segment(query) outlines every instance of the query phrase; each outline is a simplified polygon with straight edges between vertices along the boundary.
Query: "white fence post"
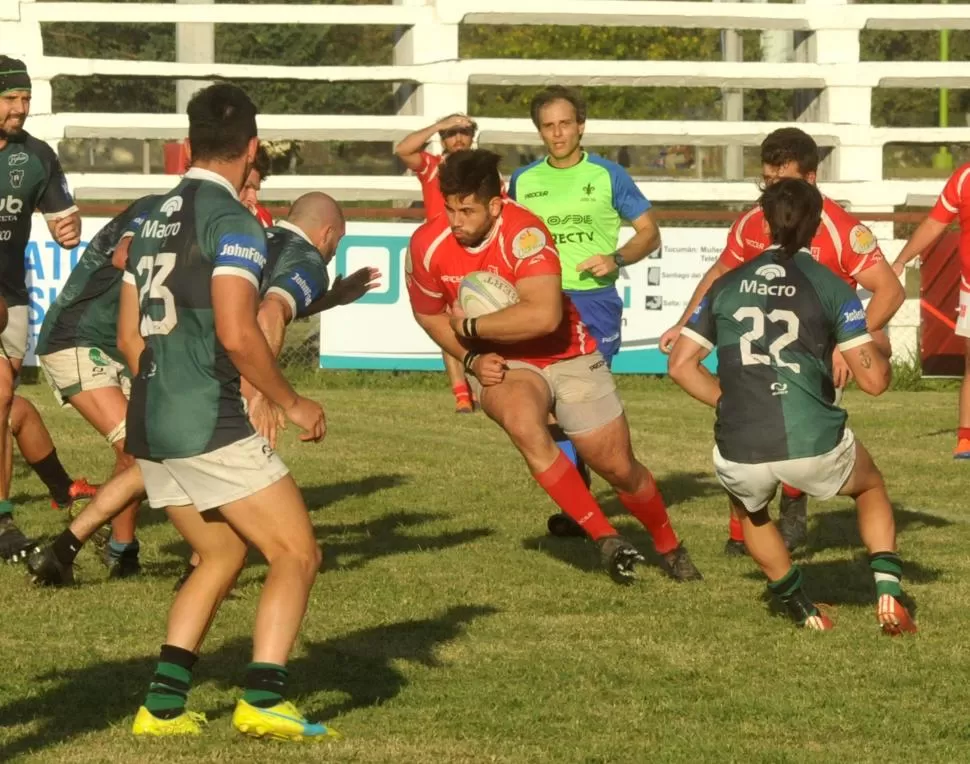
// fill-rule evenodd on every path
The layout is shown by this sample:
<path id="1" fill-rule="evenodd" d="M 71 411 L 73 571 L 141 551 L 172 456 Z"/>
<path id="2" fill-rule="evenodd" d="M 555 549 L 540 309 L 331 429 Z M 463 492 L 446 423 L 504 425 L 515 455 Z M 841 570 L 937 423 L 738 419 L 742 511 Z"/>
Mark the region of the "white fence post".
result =
<path id="1" fill-rule="evenodd" d="M 52 91 L 50 81 L 37 75 L 40 63 L 44 55 L 40 23 L 26 20 L 22 17 L 21 6 L 33 2 L 33 0 L 0 0 L 0 51 L 5 55 L 22 60 L 32 72 L 32 90 L 31 113 L 35 115 L 48 115 L 52 113 Z M 56 145 L 56 141 L 51 144 Z"/>

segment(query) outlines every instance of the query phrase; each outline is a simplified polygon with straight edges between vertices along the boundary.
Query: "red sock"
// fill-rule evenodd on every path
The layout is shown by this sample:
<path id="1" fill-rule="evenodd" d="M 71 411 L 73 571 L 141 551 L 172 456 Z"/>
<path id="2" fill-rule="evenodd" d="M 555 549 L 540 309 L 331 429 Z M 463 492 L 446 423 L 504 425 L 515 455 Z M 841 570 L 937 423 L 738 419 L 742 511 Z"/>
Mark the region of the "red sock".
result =
<path id="1" fill-rule="evenodd" d="M 556 461 L 546 471 L 534 475 L 535 479 L 559 507 L 566 514 L 578 523 L 594 541 L 604 536 L 617 535 L 617 531 L 611 525 L 587 487 L 577 469 L 563 452 L 559 451 Z"/>
<path id="2" fill-rule="evenodd" d="M 741 521 L 733 512 L 730 513 L 729 528 L 729 534 L 730 540 L 742 542 L 744 541 L 743 528 Z"/>
<path id="3" fill-rule="evenodd" d="M 958 440 L 970 439 L 970 427 L 958 427 Z"/>
<path id="4" fill-rule="evenodd" d="M 456 403 L 462 403 L 471 402 L 471 392 L 467 382 L 463 381 L 453 385 L 452 388 Z"/>
<path id="5" fill-rule="evenodd" d="M 785 496 L 791 499 L 797 499 L 804 495 L 802 491 L 798 489 L 782 483 L 782 491 Z"/>
<path id="6" fill-rule="evenodd" d="M 627 510 L 643 524 L 652 536 L 656 551 L 660 554 L 665 554 L 674 550 L 680 544 L 671 525 L 664 501 L 657 487 L 652 475 L 647 486 L 636 494 L 629 494 L 618 492 L 618 497 Z"/>

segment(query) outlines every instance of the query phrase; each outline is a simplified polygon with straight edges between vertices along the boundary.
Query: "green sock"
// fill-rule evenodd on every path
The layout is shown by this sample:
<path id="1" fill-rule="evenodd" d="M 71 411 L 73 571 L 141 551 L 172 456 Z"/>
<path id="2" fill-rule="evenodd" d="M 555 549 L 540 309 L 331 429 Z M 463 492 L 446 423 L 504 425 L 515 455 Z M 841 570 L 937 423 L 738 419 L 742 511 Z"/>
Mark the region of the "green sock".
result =
<path id="1" fill-rule="evenodd" d="M 877 597 L 887 594 L 897 598 L 902 595 L 901 589 L 902 567 L 900 556 L 892 552 L 878 552 L 869 556 L 869 563 L 874 575 L 876 585 Z"/>
<path id="2" fill-rule="evenodd" d="M 12 502 L 8 500 L 0 500 L 0 517 L 13 515 L 12 514 L 14 510 L 14 506 Z"/>
<path id="3" fill-rule="evenodd" d="M 283 701 L 288 676 L 288 672 L 285 666 L 268 663 L 252 662 L 247 668 L 246 682 L 243 700 L 253 706 L 261 708 L 269 708 Z"/>
<path id="4" fill-rule="evenodd" d="M 163 645 L 157 667 L 144 703 L 150 713 L 159 719 L 171 719 L 181 715 L 184 711 L 192 673 L 192 668 L 197 659 L 196 655 L 187 650 L 169 645 Z"/>
<path id="5" fill-rule="evenodd" d="M 767 587 L 772 594 L 778 597 L 787 606 L 792 617 L 799 625 L 803 625 L 808 618 L 819 614 L 818 609 L 802 590 L 802 573 L 798 565 L 793 565 L 781 579 L 768 583 Z"/>

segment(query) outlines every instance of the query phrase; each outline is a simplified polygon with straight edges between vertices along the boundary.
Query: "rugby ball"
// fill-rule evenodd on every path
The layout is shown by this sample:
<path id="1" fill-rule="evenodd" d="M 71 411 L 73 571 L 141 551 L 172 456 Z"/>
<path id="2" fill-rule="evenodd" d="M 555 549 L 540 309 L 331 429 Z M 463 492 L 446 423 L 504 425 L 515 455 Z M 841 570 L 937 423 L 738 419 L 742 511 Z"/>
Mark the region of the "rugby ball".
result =
<path id="1" fill-rule="evenodd" d="M 475 318 L 495 312 L 518 302 L 519 296 L 514 286 L 504 278 L 489 272 L 479 271 L 466 275 L 459 284 L 458 302 L 461 309 L 468 318 Z"/>

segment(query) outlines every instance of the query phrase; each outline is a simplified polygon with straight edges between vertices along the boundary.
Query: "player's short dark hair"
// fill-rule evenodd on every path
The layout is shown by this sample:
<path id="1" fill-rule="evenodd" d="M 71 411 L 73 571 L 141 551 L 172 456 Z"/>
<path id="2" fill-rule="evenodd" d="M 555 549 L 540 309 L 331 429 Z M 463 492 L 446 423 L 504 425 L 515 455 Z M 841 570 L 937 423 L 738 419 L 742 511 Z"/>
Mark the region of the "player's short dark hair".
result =
<path id="1" fill-rule="evenodd" d="M 542 90 L 533 97 L 530 107 L 531 118 L 536 128 L 540 128 L 540 110 L 549 104 L 558 100 L 564 100 L 570 103 L 574 108 L 577 124 L 585 124 L 587 113 L 586 102 L 578 92 L 565 86 L 555 85 Z"/>
<path id="2" fill-rule="evenodd" d="M 816 186 L 798 178 L 783 178 L 773 183 L 764 190 L 759 200 L 774 243 L 779 245 L 786 255 L 791 256 L 801 249 L 809 248 L 812 240 L 820 224 L 823 202 L 821 194 Z"/>
<path id="3" fill-rule="evenodd" d="M 462 198 L 473 194 L 478 201 L 486 202 L 502 194 L 502 183 L 498 168 L 501 159 L 498 154 L 484 149 L 467 149 L 453 153 L 440 165 L 439 176 L 439 184 L 442 195 L 447 196 L 457 195 Z"/>
<path id="4" fill-rule="evenodd" d="M 269 177 L 271 170 L 271 160 L 264 144 L 260 143 L 258 146 L 253 167 L 260 176 L 261 181 Z"/>
<path id="5" fill-rule="evenodd" d="M 793 127 L 784 127 L 776 130 L 769 134 L 761 144 L 761 163 L 773 167 L 780 167 L 792 161 L 796 163 L 800 173 L 805 174 L 817 171 L 819 160 L 819 149 L 813 138 L 800 129 Z"/>
<path id="6" fill-rule="evenodd" d="M 187 110 L 189 121 L 189 139 L 193 161 L 200 160 L 233 160 L 245 153 L 250 140 L 257 135 L 256 117 L 257 109 L 248 96 L 240 87 L 227 83 L 218 83 L 198 91 L 189 102 Z"/>

